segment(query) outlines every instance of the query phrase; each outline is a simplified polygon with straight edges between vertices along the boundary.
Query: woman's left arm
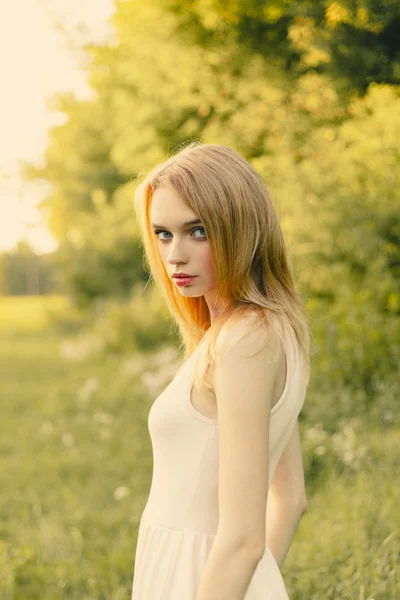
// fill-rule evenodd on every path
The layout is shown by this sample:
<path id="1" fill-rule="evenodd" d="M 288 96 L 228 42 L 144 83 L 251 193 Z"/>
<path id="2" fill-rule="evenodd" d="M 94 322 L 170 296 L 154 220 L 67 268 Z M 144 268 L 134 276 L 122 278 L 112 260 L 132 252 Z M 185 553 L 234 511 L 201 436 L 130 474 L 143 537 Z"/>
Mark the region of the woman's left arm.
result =
<path id="1" fill-rule="evenodd" d="M 297 528 L 301 519 L 307 508 L 307 502 L 301 444 L 298 420 L 296 420 L 293 430 L 282 453 L 271 482 L 268 497 L 266 517 L 266 541 L 272 553 L 280 570 L 292 543 Z"/>
<path id="2" fill-rule="evenodd" d="M 196 600 L 243 600 L 245 596 L 252 578 L 262 554 L 257 548 L 253 548 L 249 545 L 236 543 L 232 540 L 225 540 L 221 537 L 217 536 L 212 547 L 203 575 L 199 591 Z"/>
<path id="3" fill-rule="evenodd" d="M 266 508 L 268 493 L 269 455 L 269 437 L 271 402 L 277 372 L 285 360 L 278 336 L 274 330 L 266 332 L 263 327 L 251 332 L 244 330 L 238 340 L 239 331 L 235 328 L 217 341 L 213 385 L 217 402 L 219 433 L 219 465 L 218 484 L 219 520 L 217 533 L 203 575 L 196 600 L 244 600 L 248 588 L 258 563 L 265 551 L 266 535 Z"/>

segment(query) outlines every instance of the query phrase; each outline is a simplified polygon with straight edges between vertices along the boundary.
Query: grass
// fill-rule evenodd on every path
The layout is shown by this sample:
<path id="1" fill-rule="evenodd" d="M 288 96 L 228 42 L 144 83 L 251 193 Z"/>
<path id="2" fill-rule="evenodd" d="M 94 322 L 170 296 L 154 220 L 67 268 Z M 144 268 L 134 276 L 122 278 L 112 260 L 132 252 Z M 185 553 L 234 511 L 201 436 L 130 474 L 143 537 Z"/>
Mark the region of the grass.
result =
<path id="1" fill-rule="evenodd" d="M 2 433 L 0 440 L 0 600 L 115 600 L 130 599 L 138 524 L 150 490 L 152 465 L 151 444 L 147 428 L 147 415 L 156 392 L 149 394 L 142 381 L 140 357 L 92 356 L 76 358 L 63 352 L 63 337 L 59 330 L 51 326 L 50 313 L 68 311 L 68 305 L 60 298 L 2 298 L 0 302 L 0 360 Z M 400 596 L 396 567 L 399 563 L 398 456 L 399 431 L 394 427 L 364 427 L 360 421 L 349 439 L 338 437 L 334 444 L 329 436 L 307 429 L 309 424 L 301 424 L 309 505 L 281 571 L 291 600 L 394 600 Z"/>

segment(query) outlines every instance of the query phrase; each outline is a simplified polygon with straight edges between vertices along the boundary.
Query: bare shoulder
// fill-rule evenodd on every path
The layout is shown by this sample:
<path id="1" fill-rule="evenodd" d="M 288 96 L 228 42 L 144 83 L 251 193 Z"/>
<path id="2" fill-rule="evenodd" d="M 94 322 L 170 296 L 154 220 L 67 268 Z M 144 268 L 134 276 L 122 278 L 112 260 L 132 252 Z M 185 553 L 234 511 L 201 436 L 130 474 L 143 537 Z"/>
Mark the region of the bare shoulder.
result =
<path id="1" fill-rule="evenodd" d="M 234 322 L 227 322 L 222 328 L 217 340 L 216 347 L 216 356 L 218 360 L 246 357 L 262 354 L 262 358 L 270 360 L 276 358 L 278 354 L 282 354 L 280 337 L 274 325 L 273 320 L 263 321 L 260 316 L 249 309 L 241 318 Z"/>
<path id="2" fill-rule="evenodd" d="M 214 399 L 216 394 L 216 369 L 228 366 L 232 372 L 236 367 L 243 368 L 242 359 L 250 359 L 255 356 L 257 361 L 264 366 L 268 364 L 271 370 L 278 371 L 282 365 L 285 370 L 285 356 L 281 340 L 272 324 L 261 323 L 259 316 L 249 311 L 244 317 L 234 323 L 230 323 L 222 328 L 216 343 L 216 361 L 207 368 L 206 380 Z"/>

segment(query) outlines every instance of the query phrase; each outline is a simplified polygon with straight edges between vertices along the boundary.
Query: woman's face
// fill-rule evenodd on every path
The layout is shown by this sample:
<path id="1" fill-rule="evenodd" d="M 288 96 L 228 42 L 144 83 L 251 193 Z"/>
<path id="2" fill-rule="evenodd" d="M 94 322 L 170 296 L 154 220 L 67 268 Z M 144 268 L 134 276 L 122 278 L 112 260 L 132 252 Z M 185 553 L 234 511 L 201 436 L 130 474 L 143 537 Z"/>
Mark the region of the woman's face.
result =
<path id="1" fill-rule="evenodd" d="M 162 261 L 168 274 L 181 294 L 187 297 L 205 296 L 212 318 L 218 314 L 213 299 L 216 289 L 216 284 L 212 261 L 210 245 L 200 219 L 183 201 L 172 187 L 160 187 L 155 190 L 152 199 L 150 211 L 151 225 L 153 229 Z M 172 277 L 174 273 L 180 273 L 180 271 L 196 277 L 187 285 L 177 285 L 177 279 Z M 198 222 L 185 225 L 188 221 L 198 220 Z"/>
<path id="2" fill-rule="evenodd" d="M 152 227 L 156 237 L 159 251 L 165 267 L 170 277 L 175 273 L 183 272 L 196 277 L 193 281 L 186 286 L 176 286 L 184 296 L 199 296 L 215 288 L 215 282 L 213 274 L 210 245 L 208 241 L 200 219 L 180 198 L 173 188 L 167 187 L 157 188 L 153 195 L 150 212 Z M 198 219 L 198 223 L 186 225 L 184 223 Z M 176 283 L 176 278 L 171 280 Z"/>

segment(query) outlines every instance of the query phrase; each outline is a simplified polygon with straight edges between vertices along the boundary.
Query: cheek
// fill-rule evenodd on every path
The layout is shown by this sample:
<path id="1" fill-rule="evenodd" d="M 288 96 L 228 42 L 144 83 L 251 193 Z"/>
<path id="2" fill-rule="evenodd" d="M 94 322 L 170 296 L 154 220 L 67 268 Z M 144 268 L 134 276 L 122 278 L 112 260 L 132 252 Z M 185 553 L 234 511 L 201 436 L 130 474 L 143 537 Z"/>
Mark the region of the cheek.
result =
<path id="1" fill-rule="evenodd" d="M 202 256 L 202 263 L 204 271 L 204 272 L 208 277 L 213 278 L 214 276 L 214 269 L 212 257 L 211 252 L 211 248 L 207 247 L 204 252 Z"/>

